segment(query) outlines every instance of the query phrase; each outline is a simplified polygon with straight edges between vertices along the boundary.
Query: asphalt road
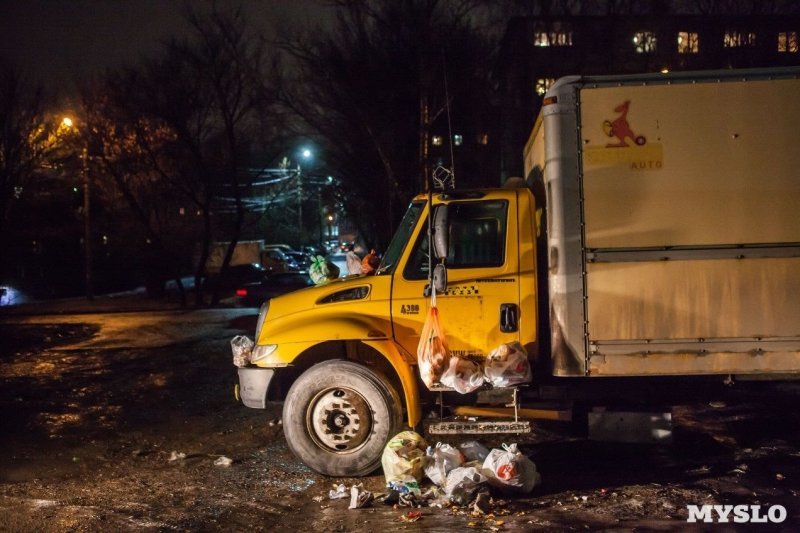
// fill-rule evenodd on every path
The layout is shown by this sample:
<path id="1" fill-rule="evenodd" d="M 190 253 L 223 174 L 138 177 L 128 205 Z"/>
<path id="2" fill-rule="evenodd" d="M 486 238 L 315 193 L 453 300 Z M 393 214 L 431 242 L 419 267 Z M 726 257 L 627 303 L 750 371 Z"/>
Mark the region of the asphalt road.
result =
<path id="1" fill-rule="evenodd" d="M 787 519 L 775 528 L 788 531 L 800 529 L 800 417 L 796 408 L 800 393 L 795 385 L 733 389 L 717 402 L 676 406 L 673 445 L 608 444 L 558 436 L 549 428 L 519 444 L 540 470 L 544 482 L 531 495 L 493 498 L 490 515 L 474 515 L 467 508 L 421 508 L 419 521 L 408 522 L 410 509 L 378 504 L 366 509 L 348 510 L 346 500 L 329 500 L 328 493 L 334 484 L 362 482 L 366 489 L 380 493 L 385 482 L 381 472 L 360 480 L 323 478 L 296 460 L 288 450 L 279 425 L 280 404 L 263 411 L 244 408 L 231 398 L 236 373 L 231 361 L 228 339 L 240 333 L 253 334 L 255 309 L 7 316 L 0 319 L 0 531 L 274 531 L 310 529 L 320 531 L 413 531 L 623 529 L 681 530 L 687 526 L 687 505 L 756 505 L 765 510 L 778 504 L 787 510 Z M 233 460 L 230 466 L 215 465 L 223 457 Z M 744 530 L 753 526 L 729 523 Z"/>

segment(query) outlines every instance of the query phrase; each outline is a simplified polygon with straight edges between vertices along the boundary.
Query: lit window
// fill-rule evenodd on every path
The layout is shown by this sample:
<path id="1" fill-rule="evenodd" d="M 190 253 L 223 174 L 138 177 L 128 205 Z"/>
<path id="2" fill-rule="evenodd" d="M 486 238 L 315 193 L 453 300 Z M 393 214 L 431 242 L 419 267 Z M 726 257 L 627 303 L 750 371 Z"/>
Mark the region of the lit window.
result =
<path id="1" fill-rule="evenodd" d="M 679 32 L 677 40 L 678 53 L 683 54 L 695 54 L 699 53 L 699 37 L 698 33 L 692 32 Z"/>
<path id="2" fill-rule="evenodd" d="M 726 31 L 724 36 L 723 43 L 724 47 L 731 48 L 749 46 L 755 46 L 756 34 L 751 32 L 746 33 L 737 31 Z"/>
<path id="3" fill-rule="evenodd" d="M 459 146 L 463 144 L 463 136 L 459 134 L 455 134 L 453 137 L 453 142 L 455 146 Z"/>
<path id="4" fill-rule="evenodd" d="M 441 136 L 433 136 L 432 139 L 432 145 L 436 146 L 440 146 L 443 144 L 443 140 Z"/>
<path id="5" fill-rule="evenodd" d="M 572 46 L 572 31 L 553 31 L 551 32 L 541 31 L 534 34 L 534 46 L 538 47 L 561 46 Z"/>
<path id="6" fill-rule="evenodd" d="M 479 135 L 478 139 L 478 143 L 482 145 L 488 145 L 489 141 L 489 137 L 488 133 L 483 133 Z"/>
<path id="7" fill-rule="evenodd" d="M 778 35 L 778 52 L 785 53 L 796 53 L 799 51 L 798 42 L 798 36 L 797 32 L 780 32 Z"/>
<path id="8" fill-rule="evenodd" d="M 653 32 L 645 31 L 634 33 L 633 42 L 634 46 L 637 53 L 653 53 L 656 49 L 656 37 Z"/>
<path id="9" fill-rule="evenodd" d="M 543 96 L 549 88 L 555 81 L 553 78 L 542 78 L 536 80 L 536 84 L 535 89 L 537 96 Z"/>

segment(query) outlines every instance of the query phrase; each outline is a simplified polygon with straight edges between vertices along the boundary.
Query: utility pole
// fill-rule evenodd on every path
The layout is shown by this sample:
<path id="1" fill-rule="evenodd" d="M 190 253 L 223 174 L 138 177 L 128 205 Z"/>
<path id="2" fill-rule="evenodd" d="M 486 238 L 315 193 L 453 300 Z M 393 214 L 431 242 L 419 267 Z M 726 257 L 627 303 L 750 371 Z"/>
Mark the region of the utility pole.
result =
<path id="1" fill-rule="evenodd" d="M 82 169 L 84 185 L 83 210 L 84 218 L 84 234 L 85 286 L 86 296 L 88 300 L 93 300 L 94 296 L 93 287 L 92 264 L 91 228 L 90 211 L 91 206 L 90 179 L 88 161 L 88 152 L 87 148 L 83 148 L 82 153 Z"/>
<path id="2" fill-rule="evenodd" d="M 302 172 L 300 165 L 298 165 L 297 170 L 297 201 L 298 223 L 298 228 L 301 233 L 303 229 L 302 200 L 303 202 Z"/>

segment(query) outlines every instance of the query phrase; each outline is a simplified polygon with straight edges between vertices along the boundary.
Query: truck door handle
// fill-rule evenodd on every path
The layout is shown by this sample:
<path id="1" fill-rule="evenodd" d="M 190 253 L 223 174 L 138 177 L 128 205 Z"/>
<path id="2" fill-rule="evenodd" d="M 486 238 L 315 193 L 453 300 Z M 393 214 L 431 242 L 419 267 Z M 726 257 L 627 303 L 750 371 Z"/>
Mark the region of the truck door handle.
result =
<path id="1" fill-rule="evenodd" d="M 516 304 L 511 303 L 509 304 L 501 304 L 500 311 L 500 327 L 501 331 L 506 333 L 515 332 L 518 330 L 518 316 Z"/>

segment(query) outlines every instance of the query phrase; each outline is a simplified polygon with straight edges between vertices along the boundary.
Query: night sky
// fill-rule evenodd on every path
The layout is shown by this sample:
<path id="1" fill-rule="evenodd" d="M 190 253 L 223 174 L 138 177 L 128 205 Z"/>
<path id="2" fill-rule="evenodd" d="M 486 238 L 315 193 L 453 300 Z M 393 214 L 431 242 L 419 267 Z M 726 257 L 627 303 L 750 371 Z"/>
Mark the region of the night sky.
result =
<path id="1" fill-rule="evenodd" d="M 0 0 L 0 55 L 21 67 L 28 75 L 53 87 L 74 87 L 77 82 L 108 67 L 115 67 L 158 49 L 161 40 L 186 30 L 181 14 L 187 0 Z M 314 0 L 247 0 L 242 2 L 220 2 L 220 5 L 242 5 L 253 27 L 267 34 L 273 33 L 276 27 L 290 27 L 307 25 L 316 21 L 325 10 Z M 191 5 L 203 6 L 206 2 L 190 2 Z"/>

